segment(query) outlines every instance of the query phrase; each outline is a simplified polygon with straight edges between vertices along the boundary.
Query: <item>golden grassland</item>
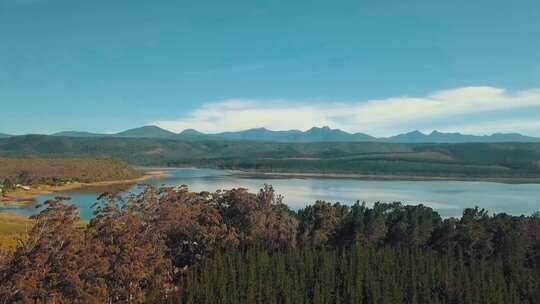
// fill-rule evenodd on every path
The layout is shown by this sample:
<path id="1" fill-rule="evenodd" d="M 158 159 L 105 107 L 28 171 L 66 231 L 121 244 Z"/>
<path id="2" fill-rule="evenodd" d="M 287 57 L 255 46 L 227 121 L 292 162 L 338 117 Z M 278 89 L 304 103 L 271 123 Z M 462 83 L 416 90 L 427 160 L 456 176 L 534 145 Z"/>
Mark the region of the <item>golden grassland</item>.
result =
<path id="1" fill-rule="evenodd" d="M 24 240 L 32 228 L 33 224 L 33 220 L 27 217 L 12 213 L 0 212 L 0 250 L 6 250 L 10 251 L 15 249 L 17 244 L 18 240 Z M 88 225 L 88 221 L 81 220 L 79 223 L 80 228 L 84 229 Z"/>
<path id="2" fill-rule="evenodd" d="M 0 249 L 11 250 L 15 248 L 18 240 L 24 238 L 30 230 L 32 226 L 32 220 L 26 217 L 11 213 L 0 213 Z"/>

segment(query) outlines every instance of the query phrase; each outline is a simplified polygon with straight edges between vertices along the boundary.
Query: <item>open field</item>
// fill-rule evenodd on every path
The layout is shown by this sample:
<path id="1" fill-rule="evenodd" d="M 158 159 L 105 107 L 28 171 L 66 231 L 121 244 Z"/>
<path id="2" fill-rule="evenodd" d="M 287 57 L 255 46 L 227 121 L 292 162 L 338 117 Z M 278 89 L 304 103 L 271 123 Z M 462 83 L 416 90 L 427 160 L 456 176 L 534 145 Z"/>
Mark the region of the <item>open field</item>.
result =
<path id="1" fill-rule="evenodd" d="M 5 249 L 11 250 L 11 249 L 15 248 L 18 239 L 23 238 L 28 232 L 31 228 L 32 224 L 31 220 L 25 217 L 10 213 L 0 213 L 0 250 Z"/>
<path id="2" fill-rule="evenodd" d="M 18 240 L 23 239 L 29 234 L 32 228 L 33 222 L 34 221 L 26 217 L 11 213 L 0 212 L 0 250 L 13 250 L 16 246 Z M 82 228 L 86 227 L 88 225 L 88 221 L 83 221 L 81 220 L 78 225 Z"/>

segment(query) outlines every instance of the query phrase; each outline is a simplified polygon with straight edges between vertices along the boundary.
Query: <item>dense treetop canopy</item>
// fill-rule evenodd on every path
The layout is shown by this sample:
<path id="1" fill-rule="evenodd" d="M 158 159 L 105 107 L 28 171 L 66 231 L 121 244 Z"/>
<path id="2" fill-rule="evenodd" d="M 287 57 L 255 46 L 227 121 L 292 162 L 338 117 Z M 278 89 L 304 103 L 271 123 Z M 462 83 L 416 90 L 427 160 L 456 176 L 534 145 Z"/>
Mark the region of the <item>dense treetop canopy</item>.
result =
<path id="1" fill-rule="evenodd" d="M 319 201 L 297 212 L 290 211 L 270 185 L 256 193 L 250 193 L 243 189 L 194 193 L 183 186 L 178 188 L 167 187 L 158 189 L 147 186 L 141 193 L 122 198 L 105 192 L 96 206 L 95 217 L 84 227 L 79 226 L 76 206 L 66 204 L 61 197 L 46 203 L 48 207 L 34 217 L 34 226 L 26 239 L 22 240 L 14 252 L 4 253 L 0 259 L 0 300 L 11 303 L 150 303 L 160 302 L 181 303 L 538 303 L 540 299 L 540 218 L 539 214 L 518 217 L 501 214 L 490 215 L 480 208 L 465 209 L 461 218 L 443 218 L 429 207 L 376 203 L 371 208 L 359 202 L 350 206 Z"/>

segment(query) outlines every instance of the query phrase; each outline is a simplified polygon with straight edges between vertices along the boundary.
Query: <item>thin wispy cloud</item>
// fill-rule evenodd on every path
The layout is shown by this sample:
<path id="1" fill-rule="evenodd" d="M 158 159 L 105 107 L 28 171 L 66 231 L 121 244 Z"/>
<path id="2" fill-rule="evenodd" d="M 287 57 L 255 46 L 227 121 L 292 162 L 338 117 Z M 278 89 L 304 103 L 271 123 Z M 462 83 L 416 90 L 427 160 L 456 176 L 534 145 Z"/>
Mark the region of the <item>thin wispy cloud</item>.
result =
<path id="1" fill-rule="evenodd" d="M 41 0 L 14 0 L 14 3 L 18 5 L 29 5 L 37 3 L 43 1 Z"/>
<path id="2" fill-rule="evenodd" d="M 521 132 L 533 135 L 540 135 L 540 126 L 536 119 L 527 120 L 518 111 L 525 111 L 530 115 L 536 113 L 540 114 L 540 89 L 523 90 L 511 93 L 499 88 L 491 87 L 466 87 L 449 90 L 439 91 L 424 97 L 394 97 L 383 99 L 349 102 L 330 101 L 326 102 L 299 102 L 287 100 L 271 100 L 233 99 L 205 104 L 184 116 L 175 120 L 155 121 L 156 125 L 175 131 L 191 128 L 210 133 L 239 130 L 258 127 L 264 127 L 274 130 L 283 130 L 296 129 L 305 130 L 315 126 L 327 125 L 352 132 L 363 132 L 378 136 L 385 136 L 416 129 L 428 131 L 436 129 L 457 131 L 475 134 L 484 134 L 496 132 Z"/>
<path id="3" fill-rule="evenodd" d="M 521 120 L 517 119 L 513 120 L 507 120 L 504 119 L 500 120 L 496 120 L 492 121 L 469 124 L 461 126 L 458 128 L 453 128 L 441 129 L 442 131 L 451 132 L 460 132 L 470 134 L 482 134 L 505 133 L 511 133 L 516 132 L 529 135 L 534 135 L 538 136 L 540 133 L 540 119 L 527 119 Z"/>

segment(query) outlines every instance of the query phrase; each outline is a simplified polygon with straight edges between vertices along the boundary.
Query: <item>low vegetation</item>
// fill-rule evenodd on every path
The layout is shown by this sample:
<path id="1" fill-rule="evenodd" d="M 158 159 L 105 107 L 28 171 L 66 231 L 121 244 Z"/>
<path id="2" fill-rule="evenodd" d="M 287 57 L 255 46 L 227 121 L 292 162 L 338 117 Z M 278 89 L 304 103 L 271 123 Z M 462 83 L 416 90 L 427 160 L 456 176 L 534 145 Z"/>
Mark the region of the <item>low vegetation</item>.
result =
<path id="1" fill-rule="evenodd" d="M 32 227 L 32 221 L 25 217 L 18 215 L 10 213 L 6 213 L 0 212 L 0 251 L 11 250 L 15 249 L 17 244 L 17 240 L 24 239 Z"/>
<path id="2" fill-rule="evenodd" d="M 269 185 L 257 193 L 249 193 L 244 188 L 227 191 L 192 193 L 186 187 L 157 189 L 149 187 L 124 199 L 106 194 L 96 208 L 95 216 L 84 230 L 79 226 L 77 208 L 73 205 L 66 205 L 61 197 L 46 203 L 47 209 L 32 217 L 34 224 L 26 240 L 21 241 L 14 251 L 0 258 L 0 302 L 11 303 L 350 303 L 540 303 L 540 215 L 514 217 L 504 214 L 488 215 L 487 211 L 476 208 L 464 210 L 462 217 L 444 219 L 429 207 L 377 203 L 372 208 L 360 203 L 350 206 L 319 201 L 297 212 L 290 211 Z"/>
<path id="3" fill-rule="evenodd" d="M 57 185 L 69 182 L 84 182 L 82 183 L 108 181 L 128 179 L 139 177 L 141 174 L 123 162 L 118 160 L 102 158 L 98 159 L 84 158 L 13 158 L 0 157 L 0 180 L 7 189 L 14 188 L 17 184 L 22 185 L 34 185 L 38 184 Z"/>
<path id="4" fill-rule="evenodd" d="M 243 141 L 182 141 L 146 138 L 76 138 L 49 136 L 22 136 L 0 140 L 0 155 L 9 156 L 72 157 L 114 157 L 135 165 L 156 166 L 190 166 L 235 169 L 258 172 L 338 173 L 379 175 L 466 178 L 540 178 L 540 143 L 478 143 L 456 144 L 400 144 L 368 142 L 296 143 L 257 142 Z"/>

